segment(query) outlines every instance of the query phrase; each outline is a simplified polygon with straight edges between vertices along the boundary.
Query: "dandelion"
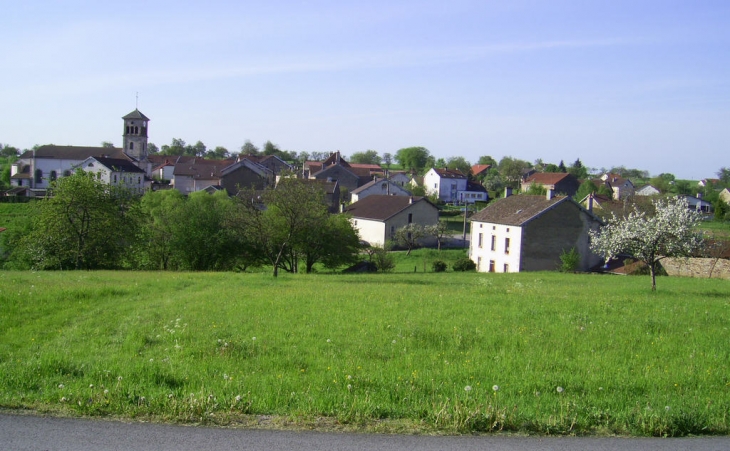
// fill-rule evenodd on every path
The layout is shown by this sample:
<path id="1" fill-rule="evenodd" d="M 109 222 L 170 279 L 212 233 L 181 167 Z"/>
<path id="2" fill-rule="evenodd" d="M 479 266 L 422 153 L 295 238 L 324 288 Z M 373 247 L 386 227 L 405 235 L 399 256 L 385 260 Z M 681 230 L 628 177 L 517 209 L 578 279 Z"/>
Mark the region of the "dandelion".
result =
<path id="1" fill-rule="evenodd" d="M 326 341 L 327 343 L 331 343 L 331 339 L 327 339 Z"/>
<path id="2" fill-rule="evenodd" d="M 350 380 L 352 379 L 352 376 L 351 375 L 347 375 L 347 379 Z"/>
<path id="3" fill-rule="evenodd" d="M 123 379 L 123 377 L 122 376 L 118 376 L 117 380 L 121 382 Z"/>
<path id="4" fill-rule="evenodd" d="M 396 344 L 396 340 L 392 340 L 392 344 Z"/>
<path id="5" fill-rule="evenodd" d="M 493 385 L 492 389 L 493 389 L 494 392 L 500 391 L 499 390 L 500 387 L 497 385 Z"/>
<path id="6" fill-rule="evenodd" d="M 235 401 L 238 402 L 240 402 L 242 398 L 240 397 L 242 396 L 238 395 L 235 397 Z"/>
<path id="7" fill-rule="evenodd" d="M 172 399 L 174 395 L 171 393 L 169 395 L 168 393 L 168 398 L 171 399 Z"/>
<path id="8" fill-rule="evenodd" d="M 66 397 L 63 397 L 59 400 L 62 402 L 66 402 L 68 401 Z"/>
<path id="9" fill-rule="evenodd" d="M 665 406 L 665 410 L 668 411 L 670 411 L 670 406 Z"/>
<path id="10" fill-rule="evenodd" d="M 252 341 L 256 341 L 257 338 L 254 336 L 253 338 L 252 336 Z"/>
<path id="11" fill-rule="evenodd" d="M 58 387 L 59 389 L 63 389 L 64 388 L 64 384 L 59 384 Z"/>
<path id="12" fill-rule="evenodd" d="M 464 389 L 467 393 L 468 392 L 472 390 L 472 387 L 468 385 L 467 386 L 466 385 Z"/>
<path id="13" fill-rule="evenodd" d="M 93 389 L 95 387 L 93 386 L 95 385 L 91 384 L 90 383 L 89 388 Z"/>
<path id="14" fill-rule="evenodd" d="M 352 386 L 353 385 L 349 384 L 347 385 L 347 389 L 351 391 L 352 390 Z"/>
<path id="15" fill-rule="evenodd" d="M 564 389 L 563 387 L 559 386 L 558 385 L 557 389 L 556 389 L 558 393 L 563 393 Z"/>

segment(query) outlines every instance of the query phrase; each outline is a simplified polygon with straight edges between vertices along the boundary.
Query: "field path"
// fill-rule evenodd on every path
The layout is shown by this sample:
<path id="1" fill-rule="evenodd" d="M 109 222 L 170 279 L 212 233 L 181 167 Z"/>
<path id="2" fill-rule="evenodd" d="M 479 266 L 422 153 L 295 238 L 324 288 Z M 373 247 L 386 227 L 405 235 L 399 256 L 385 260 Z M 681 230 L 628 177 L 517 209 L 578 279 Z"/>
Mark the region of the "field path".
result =
<path id="1" fill-rule="evenodd" d="M 444 437 L 281 431 L 214 428 L 98 420 L 45 417 L 0 413 L 0 449 L 18 451 L 114 451 L 121 450 L 158 451 L 218 450 L 222 451 L 245 450 L 344 450 L 378 450 L 382 451 L 409 450 L 429 451 L 514 450 L 575 450 L 668 451 L 689 449 L 703 451 L 730 449 L 730 437 L 710 437 L 670 439 L 594 437 L 589 438 L 555 437 L 477 436 Z"/>

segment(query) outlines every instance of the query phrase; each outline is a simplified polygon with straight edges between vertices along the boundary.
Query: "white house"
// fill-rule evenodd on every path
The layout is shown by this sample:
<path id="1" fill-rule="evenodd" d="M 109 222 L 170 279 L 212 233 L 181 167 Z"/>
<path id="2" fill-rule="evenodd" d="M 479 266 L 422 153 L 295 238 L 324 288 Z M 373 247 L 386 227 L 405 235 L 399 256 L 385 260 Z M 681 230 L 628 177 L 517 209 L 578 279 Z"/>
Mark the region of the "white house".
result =
<path id="1" fill-rule="evenodd" d="M 350 221 L 358 232 L 360 239 L 372 245 L 383 245 L 386 241 L 394 239 L 396 230 L 412 223 L 424 226 L 434 225 L 438 223 L 438 209 L 424 197 L 376 195 L 371 195 L 347 207 L 345 211 L 350 217 Z"/>
<path id="2" fill-rule="evenodd" d="M 469 256 L 475 263 L 479 272 L 497 272 L 501 273 L 558 269 L 561 263 L 560 257 L 563 253 L 575 248 L 580 256 L 579 270 L 586 270 L 601 263 L 601 258 L 590 251 L 588 230 L 597 230 L 602 221 L 569 197 L 561 196 L 553 197 L 550 190 L 546 196 L 520 195 L 511 196 L 491 202 L 486 208 L 471 216 L 471 225 Z"/>
<path id="3" fill-rule="evenodd" d="M 457 192 L 457 198 L 459 203 L 463 203 L 472 204 L 476 202 L 484 202 L 488 201 L 489 196 L 487 190 L 480 183 L 469 181 L 467 181 L 466 188 L 465 190 Z"/>
<path id="4" fill-rule="evenodd" d="M 426 191 L 429 195 L 437 195 L 439 199 L 445 202 L 456 202 L 459 200 L 458 196 L 459 192 L 466 191 L 467 185 L 467 176 L 457 169 L 451 169 L 445 168 L 443 169 L 431 168 L 424 176 L 423 184 Z"/>
<path id="5" fill-rule="evenodd" d="M 645 185 L 635 191 L 635 195 L 640 196 L 653 196 L 661 194 L 661 192 L 656 188 L 651 185 Z"/>
<path id="6" fill-rule="evenodd" d="M 368 183 L 357 188 L 351 192 L 351 201 L 356 202 L 365 198 L 371 195 L 382 195 L 405 196 L 409 196 L 412 194 L 401 186 L 387 179 L 380 179 L 376 178 Z"/>
<path id="7" fill-rule="evenodd" d="M 80 170 L 96 174 L 97 179 L 107 184 L 124 188 L 136 194 L 143 194 L 148 187 L 149 182 L 145 175 L 145 171 L 141 169 L 127 159 L 99 157 L 89 157 L 77 166 Z"/>

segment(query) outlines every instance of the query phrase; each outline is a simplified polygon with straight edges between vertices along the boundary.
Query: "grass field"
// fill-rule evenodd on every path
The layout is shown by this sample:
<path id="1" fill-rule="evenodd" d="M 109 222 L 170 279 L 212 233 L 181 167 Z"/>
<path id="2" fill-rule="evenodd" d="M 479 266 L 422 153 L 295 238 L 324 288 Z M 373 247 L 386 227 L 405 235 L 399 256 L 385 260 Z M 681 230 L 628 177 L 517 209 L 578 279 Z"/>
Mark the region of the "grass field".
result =
<path id="1" fill-rule="evenodd" d="M 611 434 L 652 435 L 729 434 L 730 398 L 730 286 L 723 280 L 661 278 L 657 293 L 650 292 L 647 278 L 547 273 L 499 274 L 453 273 L 419 273 L 344 275 L 281 275 L 277 280 L 266 274 L 117 272 L 0 272 L 0 406 L 74 415 L 106 415 L 162 421 L 223 424 L 268 422 L 295 427 L 330 427 L 377 431 L 461 433 L 503 430 L 545 434 Z"/>

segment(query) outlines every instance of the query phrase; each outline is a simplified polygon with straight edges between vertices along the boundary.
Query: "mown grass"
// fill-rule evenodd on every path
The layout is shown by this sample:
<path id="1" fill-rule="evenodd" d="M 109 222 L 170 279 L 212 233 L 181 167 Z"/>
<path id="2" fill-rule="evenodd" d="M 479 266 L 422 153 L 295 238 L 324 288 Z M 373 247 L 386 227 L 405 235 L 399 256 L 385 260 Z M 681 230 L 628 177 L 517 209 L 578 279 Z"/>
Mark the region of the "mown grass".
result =
<path id="1" fill-rule="evenodd" d="M 650 292 L 646 278 L 545 273 L 517 274 L 436 273 L 353 275 L 281 275 L 277 280 L 266 274 L 95 272 L 0 272 L 0 407 L 36 409 L 42 412 L 226 424 L 266 415 L 303 428 L 325 423 L 365 430 L 458 433 L 504 430 L 544 434 L 615 434 L 652 435 L 727 434 L 730 405 L 730 288 L 725 281 L 663 278 L 656 293 Z"/>

